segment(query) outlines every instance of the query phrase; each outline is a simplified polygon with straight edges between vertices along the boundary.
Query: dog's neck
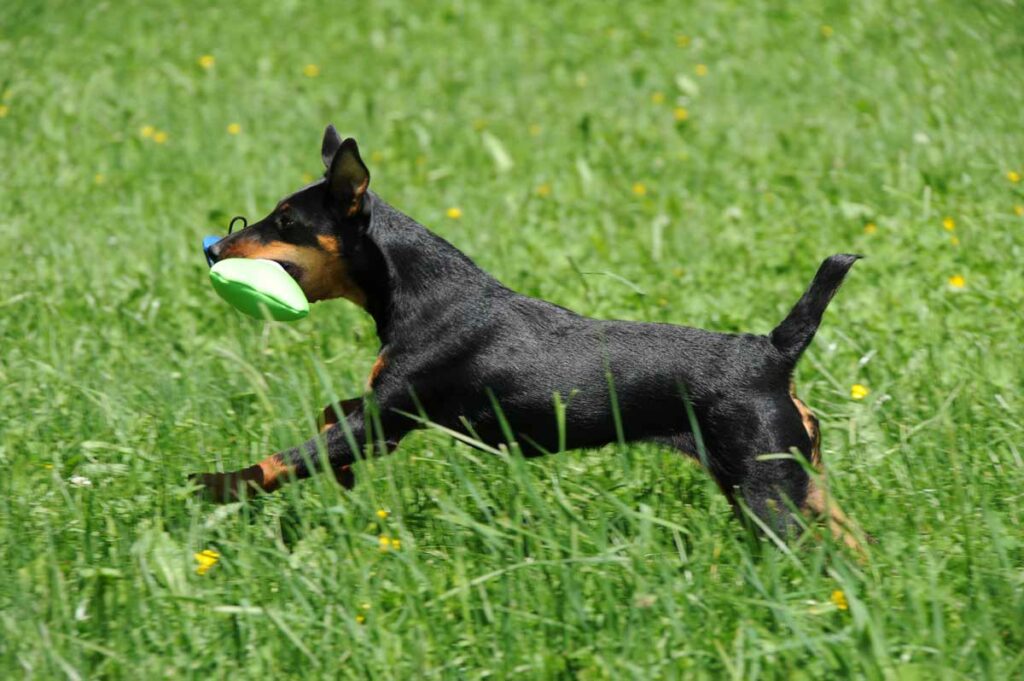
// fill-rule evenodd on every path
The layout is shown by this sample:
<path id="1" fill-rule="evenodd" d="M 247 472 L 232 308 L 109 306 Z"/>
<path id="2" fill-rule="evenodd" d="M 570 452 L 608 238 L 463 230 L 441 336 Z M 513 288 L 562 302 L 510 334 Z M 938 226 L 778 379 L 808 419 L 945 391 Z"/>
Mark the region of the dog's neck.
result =
<path id="1" fill-rule="evenodd" d="M 470 323 L 474 304 L 500 290 L 506 290 L 500 283 L 473 263 L 469 258 L 450 243 L 391 206 L 372 193 L 368 193 L 366 199 L 370 217 L 366 236 L 378 253 L 371 256 L 371 267 L 359 275 L 367 298 L 366 309 L 374 319 L 382 345 L 387 345 L 403 328 L 414 327 L 418 338 L 431 327 L 445 325 L 438 332 L 452 333 L 452 325 Z M 464 306 L 465 314 L 452 310 Z M 373 258 L 381 261 L 373 265 Z"/>

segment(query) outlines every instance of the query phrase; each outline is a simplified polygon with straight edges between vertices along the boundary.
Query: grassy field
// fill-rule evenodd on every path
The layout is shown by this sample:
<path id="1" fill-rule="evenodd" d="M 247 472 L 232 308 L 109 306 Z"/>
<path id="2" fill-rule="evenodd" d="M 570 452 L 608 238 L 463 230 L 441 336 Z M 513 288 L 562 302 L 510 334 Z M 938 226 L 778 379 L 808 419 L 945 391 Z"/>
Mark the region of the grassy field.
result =
<path id="1" fill-rule="evenodd" d="M 0 678 L 604 678 L 1007 678 L 1024 676 L 1024 180 L 1024 12 L 1018 2 L 826 2 L 779 10 L 774 3 L 409 3 L 390 0 L 358 4 L 154 2 L 94 3 L 10 0 L 0 13 Z M 232 312 L 211 290 L 198 244 L 237 213 L 256 218 L 321 170 L 318 143 L 326 122 L 358 138 L 379 195 L 447 238 L 513 288 L 600 317 L 674 322 L 725 331 L 768 332 L 796 300 L 824 256 L 844 250 L 863 253 L 797 372 L 799 392 L 821 417 L 833 493 L 877 541 L 864 564 L 828 541 L 777 550 L 747 539 L 709 477 L 678 455 L 646 445 L 529 460 L 489 456 L 430 431 L 409 437 L 395 456 L 357 464 L 358 487 L 347 493 L 322 476 L 260 502 L 215 508 L 190 498 L 187 472 L 240 467 L 311 435 L 319 406 L 360 392 L 377 348 L 370 319 L 344 301 L 321 303 L 300 323 L 264 325 Z"/>

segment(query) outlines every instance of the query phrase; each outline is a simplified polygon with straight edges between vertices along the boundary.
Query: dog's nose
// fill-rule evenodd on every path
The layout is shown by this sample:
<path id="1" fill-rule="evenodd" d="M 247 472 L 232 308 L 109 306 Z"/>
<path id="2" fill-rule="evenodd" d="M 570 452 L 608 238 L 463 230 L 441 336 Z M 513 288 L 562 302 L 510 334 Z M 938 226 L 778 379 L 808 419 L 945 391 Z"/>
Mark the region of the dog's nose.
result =
<path id="1" fill-rule="evenodd" d="M 203 241 L 203 250 L 210 267 L 219 260 L 221 247 L 222 238 L 217 236 L 206 236 Z"/>

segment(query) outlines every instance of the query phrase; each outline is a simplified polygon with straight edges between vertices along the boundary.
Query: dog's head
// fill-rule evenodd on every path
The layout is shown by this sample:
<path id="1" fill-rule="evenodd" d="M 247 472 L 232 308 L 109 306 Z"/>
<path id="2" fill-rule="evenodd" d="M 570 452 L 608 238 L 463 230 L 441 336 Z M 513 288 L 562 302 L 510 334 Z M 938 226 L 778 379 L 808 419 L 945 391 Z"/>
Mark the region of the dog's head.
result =
<path id="1" fill-rule="evenodd" d="M 333 126 L 327 126 L 320 151 L 327 171 L 323 178 L 282 199 L 268 216 L 226 237 L 210 248 L 209 254 L 213 262 L 229 258 L 262 258 L 278 262 L 297 282 L 311 302 L 333 298 L 344 297 L 362 306 L 366 306 L 366 293 L 358 283 L 358 271 L 366 267 L 365 232 L 369 222 L 367 194 L 370 177 L 354 139 L 341 139 Z"/>

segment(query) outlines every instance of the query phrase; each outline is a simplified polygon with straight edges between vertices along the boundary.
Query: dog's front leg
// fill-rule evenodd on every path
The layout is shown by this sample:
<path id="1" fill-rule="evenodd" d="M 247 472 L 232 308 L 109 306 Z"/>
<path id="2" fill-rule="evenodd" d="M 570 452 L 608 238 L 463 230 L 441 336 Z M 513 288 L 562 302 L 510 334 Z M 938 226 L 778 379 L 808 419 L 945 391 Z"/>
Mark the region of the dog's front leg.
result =
<path id="1" fill-rule="evenodd" d="M 222 473 L 209 473 L 192 476 L 192 480 L 200 485 L 205 496 L 218 503 L 236 500 L 242 496 L 242 490 L 272 492 L 290 480 L 305 478 L 322 469 L 322 451 L 326 452 L 327 462 L 341 485 L 353 483 L 350 467 L 357 457 L 357 448 L 366 447 L 370 454 L 383 454 L 392 451 L 405 431 L 395 428 L 386 431 L 386 441 L 367 442 L 367 427 L 364 412 L 360 406 L 347 414 L 344 421 L 326 427 L 322 434 L 309 440 L 301 445 L 278 453 L 242 470 Z"/>
<path id="2" fill-rule="evenodd" d="M 363 398 L 359 397 L 339 401 L 336 406 L 333 402 L 324 407 L 318 420 L 320 432 L 323 433 L 339 423 L 340 418 L 346 417 L 355 412 L 362 409 L 363 403 Z M 351 465 L 344 465 L 333 469 L 334 476 L 339 485 L 347 489 L 352 489 L 355 484 L 354 472 Z"/>
<path id="3" fill-rule="evenodd" d="M 361 410 L 363 406 L 363 397 L 358 397 L 338 401 L 337 405 L 330 403 L 323 408 L 318 419 L 319 430 L 322 434 L 331 427 L 339 423 L 340 418 L 349 416 L 351 414 Z"/>

